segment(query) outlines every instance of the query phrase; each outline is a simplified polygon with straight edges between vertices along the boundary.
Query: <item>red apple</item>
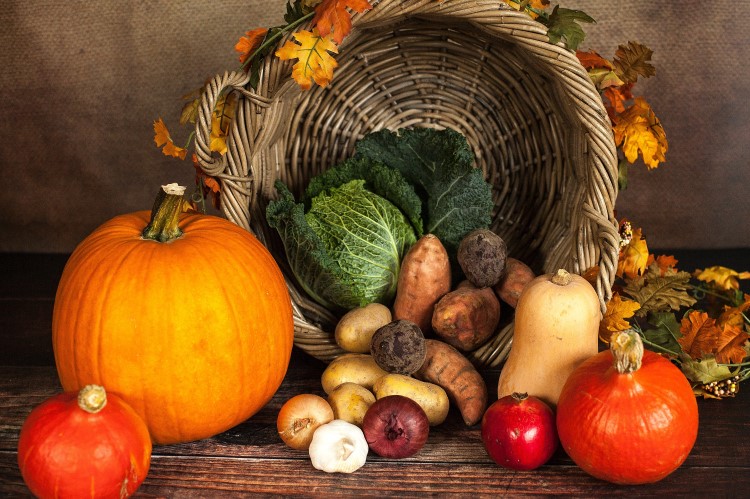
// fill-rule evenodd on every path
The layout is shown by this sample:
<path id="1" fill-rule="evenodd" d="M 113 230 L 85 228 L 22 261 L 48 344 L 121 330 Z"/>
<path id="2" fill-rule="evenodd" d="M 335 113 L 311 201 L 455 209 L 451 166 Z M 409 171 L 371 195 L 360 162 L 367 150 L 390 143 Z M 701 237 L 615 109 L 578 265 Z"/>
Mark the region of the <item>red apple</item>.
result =
<path id="1" fill-rule="evenodd" d="M 525 394 L 513 393 L 494 402 L 486 411 L 482 420 L 481 431 L 483 443 L 490 457 L 501 466 L 517 470 L 533 470 L 546 463 L 555 452 L 559 443 L 556 427 L 554 412 L 545 402 L 536 397 Z"/>

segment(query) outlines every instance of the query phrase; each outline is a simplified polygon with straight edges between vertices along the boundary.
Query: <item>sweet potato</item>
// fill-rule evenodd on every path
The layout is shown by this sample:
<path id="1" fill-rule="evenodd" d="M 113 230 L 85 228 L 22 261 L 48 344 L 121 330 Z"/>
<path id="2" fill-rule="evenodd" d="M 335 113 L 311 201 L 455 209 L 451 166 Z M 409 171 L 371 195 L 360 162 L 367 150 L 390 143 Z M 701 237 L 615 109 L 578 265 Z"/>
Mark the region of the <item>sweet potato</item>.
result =
<path id="1" fill-rule="evenodd" d="M 396 296 L 393 306 L 393 320 L 405 319 L 415 323 L 425 334 L 431 330 L 431 320 L 435 304 L 444 295 L 450 291 L 451 283 L 451 269 L 448 255 L 443 245 L 437 237 L 431 234 L 426 234 L 419 239 L 409 250 L 403 258 L 397 284 Z"/>
<path id="2" fill-rule="evenodd" d="M 515 308 L 521 293 L 527 284 L 536 277 L 532 269 L 522 262 L 514 258 L 508 257 L 506 261 L 506 268 L 505 275 L 501 279 L 494 287 L 496 294 L 502 301 Z"/>
<path id="3" fill-rule="evenodd" d="M 423 365 L 415 374 L 416 378 L 442 387 L 446 392 L 451 402 L 458 408 L 466 425 L 471 426 L 478 423 L 481 419 L 487 406 L 488 394 L 486 383 L 480 374 L 469 360 L 460 352 L 446 343 L 433 339 L 426 339 L 426 359 Z"/>
<path id="4" fill-rule="evenodd" d="M 435 307 L 432 319 L 432 330 L 447 343 L 463 351 L 472 351 L 486 342 L 494 333 L 500 320 L 501 312 L 500 303 L 492 288 L 478 288 L 465 283 L 442 297 Z"/>

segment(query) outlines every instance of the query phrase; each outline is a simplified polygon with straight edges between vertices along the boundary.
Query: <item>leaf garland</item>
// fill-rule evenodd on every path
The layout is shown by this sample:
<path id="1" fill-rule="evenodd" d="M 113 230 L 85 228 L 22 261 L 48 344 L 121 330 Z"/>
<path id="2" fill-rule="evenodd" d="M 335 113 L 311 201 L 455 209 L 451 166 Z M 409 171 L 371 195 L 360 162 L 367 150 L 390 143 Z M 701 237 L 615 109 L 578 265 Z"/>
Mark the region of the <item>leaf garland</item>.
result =
<path id="1" fill-rule="evenodd" d="M 640 228 L 633 228 L 629 221 L 623 219 L 620 224 L 621 247 L 613 294 L 600 325 L 600 339 L 606 343 L 613 332 L 633 328 L 641 334 L 646 348 L 665 355 L 678 364 L 698 395 L 710 398 L 723 398 L 737 395 L 740 382 L 750 378 L 750 318 L 747 313 L 750 308 L 750 295 L 741 292 L 740 280 L 750 279 L 750 272 L 739 272 L 726 267 L 714 266 L 691 273 L 677 269 L 678 261 L 671 255 L 654 255 L 649 253 L 646 240 Z M 595 278 L 596 268 L 584 274 L 590 279 Z M 645 260 L 645 267 L 639 264 Z"/>

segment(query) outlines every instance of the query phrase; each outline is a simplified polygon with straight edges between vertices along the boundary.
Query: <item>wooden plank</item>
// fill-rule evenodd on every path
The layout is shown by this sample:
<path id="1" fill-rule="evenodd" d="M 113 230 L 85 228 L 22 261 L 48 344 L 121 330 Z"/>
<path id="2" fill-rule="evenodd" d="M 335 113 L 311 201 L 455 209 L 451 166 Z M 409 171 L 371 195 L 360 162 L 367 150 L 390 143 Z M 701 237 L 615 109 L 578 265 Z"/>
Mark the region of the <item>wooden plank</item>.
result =
<path id="1" fill-rule="evenodd" d="M 658 483 L 638 486 L 619 486 L 593 478 L 575 466 L 545 466 L 533 471 L 521 472 L 504 469 L 492 464 L 383 461 L 369 461 L 362 468 L 351 474 L 330 474 L 314 469 L 307 459 L 281 459 L 183 456 L 179 457 L 155 455 L 146 479 L 135 497 L 240 497 L 250 492 L 254 495 L 306 495 L 361 497 L 411 497 L 429 495 L 452 495 L 458 497 L 491 497 L 514 495 L 569 495 L 596 497 L 607 495 L 624 496 L 654 496 L 665 494 L 669 497 L 717 497 L 747 485 L 747 468 L 738 469 L 723 466 L 705 467 L 682 467 Z M 14 453 L 0 450 L 0 492 L 19 497 L 28 496 L 28 491 L 22 481 Z"/>

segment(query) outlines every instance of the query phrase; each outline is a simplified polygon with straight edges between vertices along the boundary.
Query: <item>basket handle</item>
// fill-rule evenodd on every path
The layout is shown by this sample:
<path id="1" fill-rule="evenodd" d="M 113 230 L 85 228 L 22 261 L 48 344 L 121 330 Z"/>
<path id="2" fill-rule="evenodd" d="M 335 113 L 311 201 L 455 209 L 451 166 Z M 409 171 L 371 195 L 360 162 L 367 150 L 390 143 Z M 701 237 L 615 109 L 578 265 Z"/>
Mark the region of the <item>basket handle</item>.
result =
<path id="1" fill-rule="evenodd" d="M 259 133 L 252 130 L 252 124 L 245 118 L 249 113 L 270 107 L 271 100 L 245 88 L 249 80 L 249 75 L 243 71 L 238 72 L 226 72 L 215 76 L 207 83 L 201 96 L 195 130 L 195 151 L 198 163 L 205 174 L 222 179 L 222 211 L 229 220 L 250 231 L 250 206 L 255 195 L 254 188 L 255 180 L 251 167 L 251 163 Z M 211 139 L 212 119 L 218 101 L 223 92 L 239 92 L 243 98 L 238 100 L 235 116 L 231 123 L 227 139 L 227 153 L 223 155 L 216 155 L 210 148 Z"/>

